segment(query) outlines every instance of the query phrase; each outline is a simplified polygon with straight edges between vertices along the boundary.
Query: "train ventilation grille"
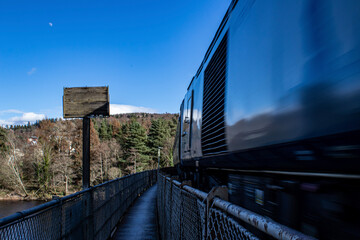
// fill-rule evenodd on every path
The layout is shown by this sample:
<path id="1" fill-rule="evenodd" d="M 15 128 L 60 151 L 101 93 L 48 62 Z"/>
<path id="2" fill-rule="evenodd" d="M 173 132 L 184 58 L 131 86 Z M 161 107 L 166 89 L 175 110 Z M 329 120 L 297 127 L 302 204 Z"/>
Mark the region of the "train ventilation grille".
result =
<path id="1" fill-rule="evenodd" d="M 205 70 L 204 77 L 203 111 L 202 126 L 202 139 L 201 137 L 202 151 L 204 156 L 219 154 L 227 152 L 227 148 L 225 134 L 224 112 L 225 98 L 225 90 L 227 62 L 227 34 L 226 34 L 214 54 Z"/>

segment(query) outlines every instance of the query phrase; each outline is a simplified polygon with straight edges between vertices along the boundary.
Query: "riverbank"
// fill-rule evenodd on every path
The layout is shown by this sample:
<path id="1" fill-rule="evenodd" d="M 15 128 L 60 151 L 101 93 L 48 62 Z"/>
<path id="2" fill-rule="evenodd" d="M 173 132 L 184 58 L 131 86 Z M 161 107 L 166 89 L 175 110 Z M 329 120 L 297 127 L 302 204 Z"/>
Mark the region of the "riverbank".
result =
<path id="1" fill-rule="evenodd" d="M 17 193 L 11 192 L 0 191 L 0 201 L 49 201 L 53 199 L 53 196 L 49 194 L 41 195 L 42 196 L 32 193 L 32 192 L 27 195 L 22 195 Z M 63 197 L 61 194 L 59 197 Z"/>
<path id="2" fill-rule="evenodd" d="M 0 201 L 47 201 L 51 200 L 51 198 L 49 199 L 40 198 L 28 196 L 24 197 L 25 196 L 13 195 L 8 195 L 4 196 L 0 196 Z"/>

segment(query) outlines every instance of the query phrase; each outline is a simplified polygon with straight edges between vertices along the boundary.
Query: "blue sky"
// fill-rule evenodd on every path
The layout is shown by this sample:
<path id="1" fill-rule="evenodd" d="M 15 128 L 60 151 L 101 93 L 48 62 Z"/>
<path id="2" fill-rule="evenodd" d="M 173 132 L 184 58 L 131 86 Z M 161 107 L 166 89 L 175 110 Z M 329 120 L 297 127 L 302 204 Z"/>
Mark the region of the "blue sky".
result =
<path id="1" fill-rule="evenodd" d="M 111 114 L 125 112 L 144 111 L 161 113 L 165 112 L 176 113 L 190 81 L 197 70 L 210 43 L 229 5 L 232 0 L 197 0 L 167 1 L 163 0 L 113 1 L 36 1 L 0 0 L 0 125 L 21 123 L 45 117 L 62 117 L 62 103 L 63 87 L 98 86 L 109 86 L 110 96 Z"/>

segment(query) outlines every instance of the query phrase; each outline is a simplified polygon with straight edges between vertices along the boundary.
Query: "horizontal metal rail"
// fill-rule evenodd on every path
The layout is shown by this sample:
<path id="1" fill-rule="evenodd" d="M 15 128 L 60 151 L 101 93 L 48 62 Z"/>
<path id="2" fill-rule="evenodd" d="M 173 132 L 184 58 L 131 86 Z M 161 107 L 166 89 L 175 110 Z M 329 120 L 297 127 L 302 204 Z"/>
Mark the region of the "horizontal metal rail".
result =
<path id="1" fill-rule="evenodd" d="M 122 178 L 115 179 L 64 197 L 43 204 L 30 209 L 19 212 L 7 217 L 0 219 L 0 239 L 94 239 L 108 239 L 111 233 L 127 209 L 139 195 L 156 182 L 156 170 L 152 170 L 126 176 Z"/>
<path id="2" fill-rule="evenodd" d="M 291 240 L 309 239 L 307 240 L 314 239 L 314 238 L 303 234 L 295 230 L 291 229 L 272 220 L 252 212 L 248 210 L 236 205 L 218 198 L 215 198 L 213 203 L 216 207 L 233 216 L 253 226 L 259 230 L 270 235 L 276 239 Z"/>
<path id="3" fill-rule="evenodd" d="M 159 213 L 160 231 L 162 238 L 167 239 L 173 238 L 180 239 L 218 239 L 218 235 L 225 239 L 229 238 L 234 239 L 257 239 L 256 234 L 243 227 L 240 223 L 248 224 L 252 226 L 256 229 L 276 239 L 293 240 L 309 240 L 314 238 L 301 233 L 278 223 L 269 218 L 260 215 L 241 207 L 219 198 L 215 197 L 208 202 L 210 193 L 206 193 L 171 178 L 160 172 L 158 178 L 158 206 L 163 207 L 158 209 Z M 196 213 L 195 218 L 202 223 L 197 227 L 186 225 L 195 223 L 188 220 L 186 216 Z M 189 237 L 188 232 L 180 231 L 175 235 L 173 229 L 189 229 L 190 227 L 193 231 Z M 182 206 L 181 212 L 173 210 L 178 206 Z M 192 210 L 192 214 L 187 212 Z"/>

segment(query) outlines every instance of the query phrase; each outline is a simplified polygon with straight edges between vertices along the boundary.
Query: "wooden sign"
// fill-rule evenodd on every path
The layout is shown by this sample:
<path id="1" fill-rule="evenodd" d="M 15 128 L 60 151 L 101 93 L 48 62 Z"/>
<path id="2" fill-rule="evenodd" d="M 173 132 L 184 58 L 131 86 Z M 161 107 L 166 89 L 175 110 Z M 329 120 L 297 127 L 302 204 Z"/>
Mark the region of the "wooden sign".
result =
<path id="1" fill-rule="evenodd" d="M 109 91 L 108 87 L 78 87 L 74 88 L 64 88 L 63 103 L 63 118 L 82 118 L 92 116 L 109 116 Z"/>

